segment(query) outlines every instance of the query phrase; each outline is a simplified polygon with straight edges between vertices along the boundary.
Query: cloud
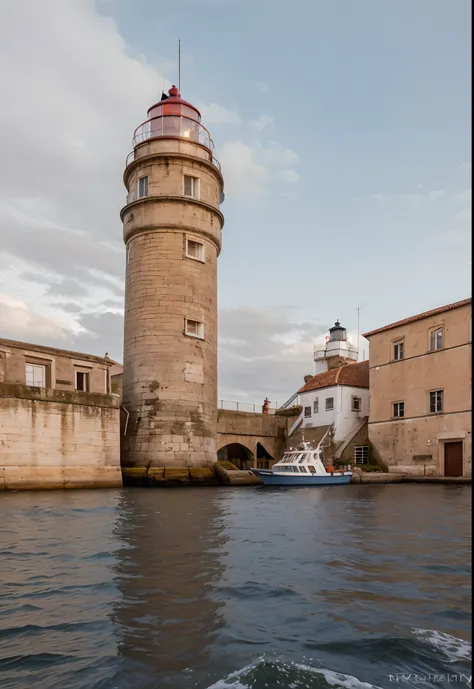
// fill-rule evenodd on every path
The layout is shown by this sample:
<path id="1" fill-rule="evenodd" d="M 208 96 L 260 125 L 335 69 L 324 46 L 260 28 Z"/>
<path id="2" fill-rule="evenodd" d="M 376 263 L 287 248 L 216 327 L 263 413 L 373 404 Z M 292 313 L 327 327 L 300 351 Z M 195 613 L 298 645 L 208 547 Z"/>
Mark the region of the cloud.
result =
<path id="1" fill-rule="evenodd" d="M 221 124 L 240 125 L 242 121 L 239 114 L 216 103 L 207 104 L 203 104 L 198 107 L 202 115 L 202 120 L 205 126 L 213 124 Z"/>
<path id="2" fill-rule="evenodd" d="M 156 84 L 163 81 L 162 75 L 141 56 L 132 56 L 111 18 L 97 13 L 92 2 L 60 2 L 44 0 L 40 3 L 26 0 L 3 7 L 0 34 L 0 61 L 7 67 L 0 72 L 0 88 L 5 97 L 0 110 L 0 145 L 9 165 L 0 168 L 0 225 L 3 229 L 0 250 L 14 264 L 26 264 L 32 271 L 46 276 L 38 280 L 46 289 L 31 294 L 32 302 L 57 292 L 68 298 L 96 291 L 96 303 L 108 291 L 117 289 L 110 286 L 100 295 L 97 273 L 122 279 L 124 258 L 119 211 L 126 199 L 122 179 L 125 156 L 131 146 L 130 139 L 134 128 L 143 118 L 147 107 L 157 96 Z M 19 271 L 12 278 L 14 291 Z M 28 271 L 24 271 L 24 285 L 28 279 Z"/>
<path id="3" fill-rule="evenodd" d="M 263 131 L 272 124 L 273 124 L 274 120 L 273 118 L 265 114 L 261 114 L 257 120 L 250 121 L 250 126 L 254 129 L 259 132 L 259 133 Z"/>
<path id="4" fill-rule="evenodd" d="M 299 162 L 299 156 L 293 151 L 273 141 L 266 145 L 259 140 L 254 140 L 250 144 L 239 139 L 225 143 L 216 153 L 222 165 L 226 188 L 226 194 L 230 197 L 245 199 L 252 199 L 261 198 L 268 195 L 278 182 L 293 184 L 299 180 L 299 174 L 291 169 L 285 169 L 287 164 L 293 164 Z"/>
<path id="5" fill-rule="evenodd" d="M 256 160 L 255 151 L 253 147 L 239 140 L 226 143 L 219 149 L 218 154 L 222 167 L 225 178 L 226 192 L 229 196 L 250 198 L 254 198 L 260 196 L 264 193 L 269 176 L 267 168 Z"/>
<path id="6" fill-rule="evenodd" d="M 285 182 L 289 182 L 291 183 L 298 182 L 300 178 L 300 176 L 296 171 L 292 170 L 283 170 L 278 173 L 278 178 Z"/>
<path id="7" fill-rule="evenodd" d="M 424 188 L 423 185 L 419 185 L 415 189 L 420 190 L 414 193 L 407 193 L 385 194 L 377 193 L 372 195 L 371 199 L 380 205 L 391 203 L 391 204 L 406 205 L 437 202 L 442 199 L 461 201 L 470 200 L 471 189 L 469 189 L 458 192 L 449 192 L 443 189 L 427 191 L 421 191 Z"/>
<path id="8" fill-rule="evenodd" d="M 44 316 L 33 311 L 21 300 L 14 299 L 7 295 L 0 294 L 0 322 L 2 326 L 1 336 L 9 339 L 13 339 L 38 342 L 38 340 L 43 339 L 66 342 L 72 334 L 66 324 L 58 320 Z"/>
<path id="9" fill-rule="evenodd" d="M 428 200 L 437 200 L 446 196 L 446 191 L 444 190 L 438 190 L 434 191 L 430 191 L 428 194 Z"/>
<path id="10" fill-rule="evenodd" d="M 158 99 L 162 84 L 167 89 L 171 85 L 163 72 L 164 60 L 134 53 L 121 36 L 113 19 L 97 11 L 94 1 L 23 0 L 3 6 L 0 28 L 0 89 L 4 97 L 0 111 L 0 144 L 3 158 L 10 163 L 0 168 L 0 290 L 5 293 L 0 304 L 0 335 L 94 353 L 108 352 L 116 359 L 122 358 L 124 250 L 119 212 L 126 198 L 122 175 L 134 128 L 143 120 L 148 107 Z M 271 193 L 285 193 L 285 185 L 296 182 L 298 154 L 276 142 L 233 139 L 222 144 L 218 155 L 224 168 L 227 195 L 248 199 Z M 242 122 L 239 114 L 212 101 L 202 107 L 206 122 L 237 126 Z M 269 130 L 271 118 L 263 114 L 256 120 L 255 133 Z M 262 94 L 269 90 L 262 81 L 254 86 Z M 279 344 L 280 351 L 290 351 L 287 345 Z"/>
<path id="11" fill-rule="evenodd" d="M 313 352 L 313 342 L 327 332 L 328 325 L 294 320 L 292 307 L 280 307 L 264 309 L 245 307 L 221 310 L 219 316 L 219 395 L 220 399 L 261 403 L 267 395 L 272 402 L 281 404 L 303 384 L 304 375 L 314 373 Z"/>
<path id="12" fill-rule="evenodd" d="M 471 203 L 472 194 L 472 190 L 470 189 L 466 189 L 454 194 L 454 198 L 456 201 L 467 202 Z"/>
<path id="13" fill-rule="evenodd" d="M 445 252 L 451 248 L 456 250 L 456 257 L 460 257 L 459 249 L 464 254 L 470 255 L 472 247 L 472 210 L 469 205 L 463 209 L 455 213 L 453 218 L 449 226 L 445 231 L 438 233 L 437 238 L 442 245 Z M 447 256 L 444 253 L 444 258 Z"/>
<path id="14" fill-rule="evenodd" d="M 289 167 L 299 162 L 299 157 L 297 153 L 290 149 L 283 146 L 276 141 L 272 141 L 267 145 L 262 152 L 263 159 L 269 164 L 285 167 Z"/>

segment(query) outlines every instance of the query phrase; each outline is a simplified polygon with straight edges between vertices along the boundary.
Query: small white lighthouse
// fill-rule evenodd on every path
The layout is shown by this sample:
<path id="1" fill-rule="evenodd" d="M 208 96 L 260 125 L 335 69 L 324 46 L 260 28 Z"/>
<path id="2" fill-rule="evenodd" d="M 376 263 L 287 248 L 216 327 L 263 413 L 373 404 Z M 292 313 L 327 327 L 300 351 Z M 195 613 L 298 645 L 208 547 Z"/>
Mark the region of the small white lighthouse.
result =
<path id="1" fill-rule="evenodd" d="M 319 345 L 314 345 L 314 360 L 316 364 L 316 374 L 330 370 L 358 360 L 358 350 L 350 341 L 347 337 L 347 331 L 337 320 L 332 328 L 329 329 L 329 334 L 326 338 L 326 342 L 325 346 Z"/>

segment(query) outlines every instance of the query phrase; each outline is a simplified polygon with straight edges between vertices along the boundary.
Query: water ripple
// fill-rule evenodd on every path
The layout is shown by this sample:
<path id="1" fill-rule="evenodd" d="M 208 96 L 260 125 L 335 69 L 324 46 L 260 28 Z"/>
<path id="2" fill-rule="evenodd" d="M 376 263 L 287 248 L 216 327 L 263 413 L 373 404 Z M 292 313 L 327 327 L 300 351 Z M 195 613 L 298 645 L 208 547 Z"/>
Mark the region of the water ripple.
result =
<path id="1" fill-rule="evenodd" d="M 145 490 L 2 494 L 0 501 L 1 534 L 0 539 L 0 685 L 2 689 L 197 689 L 236 687 L 247 689 L 330 689 L 392 689 L 396 672 L 422 678 L 425 686 L 452 687 L 451 676 L 466 684 L 471 662 L 470 491 L 464 487 L 387 485 L 274 491 L 194 489 L 179 491 Z"/>

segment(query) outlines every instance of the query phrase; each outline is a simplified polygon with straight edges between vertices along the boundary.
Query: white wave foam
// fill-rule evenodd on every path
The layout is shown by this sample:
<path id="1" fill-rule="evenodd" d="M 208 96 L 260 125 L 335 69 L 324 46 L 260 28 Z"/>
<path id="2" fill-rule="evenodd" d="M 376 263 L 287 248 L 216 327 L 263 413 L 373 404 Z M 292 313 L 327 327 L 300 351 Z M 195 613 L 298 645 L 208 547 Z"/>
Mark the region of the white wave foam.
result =
<path id="1" fill-rule="evenodd" d="M 272 661 L 272 663 L 285 678 L 281 677 L 282 683 L 281 685 L 282 689 L 305 689 L 304 685 L 299 681 L 288 684 L 288 675 L 292 670 L 302 672 L 323 678 L 329 686 L 336 687 L 340 689 L 379 689 L 379 687 L 359 680 L 353 676 L 323 668 L 316 668 L 299 663 L 289 662 L 281 662 Z M 251 675 L 263 663 L 268 662 L 264 657 L 260 657 L 256 662 L 230 674 L 225 678 L 220 680 L 216 683 L 211 685 L 208 689 L 227 689 L 232 686 L 235 689 L 249 689 L 253 686 Z"/>
<path id="2" fill-rule="evenodd" d="M 312 668 L 315 671 L 323 675 L 326 680 L 331 686 L 342 687 L 346 689 L 380 689 L 377 687 L 369 683 L 361 681 L 354 677 L 349 675 L 321 668 L 316 670 Z"/>
<path id="3" fill-rule="evenodd" d="M 471 660 L 472 656 L 472 646 L 470 642 L 464 640 L 436 630 L 422 629 L 415 629 L 411 632 L 420 640 L 429 644 L 436 649 L 442 651 L 446 656 L 450 662 L 455 662 L 461 660 Z"/>

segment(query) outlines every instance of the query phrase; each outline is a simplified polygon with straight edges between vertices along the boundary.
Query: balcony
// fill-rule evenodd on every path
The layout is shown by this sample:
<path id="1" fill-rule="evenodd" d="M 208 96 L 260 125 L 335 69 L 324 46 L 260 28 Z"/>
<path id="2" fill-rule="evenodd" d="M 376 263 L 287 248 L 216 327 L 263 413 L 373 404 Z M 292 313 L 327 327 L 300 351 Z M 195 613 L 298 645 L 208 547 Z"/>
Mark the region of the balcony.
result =
<path id="1" fill-rule="evenodd" d="M 209 132 L 205 127 L 194 119 L 184 115 L 165 115 L 152 118 L 141 124 L 134 132 L 133 143 L 134 147 L 142 143 L 151 139 L 163 137 L 177 137 L 190 140 L 200 144 L 212 151 L 214 148 L 214 144 Z"/>
<path id="2" fill-rule="evenodd" d="M 358 351 L 356 347 L 348 342 L 346 342 L 344 347 L 339 346 L 334 348 L 323 347 L 319 345 L 314 346 L 313 353 L 313 358 L 315 362 L 321 361 L 331 357 L 339 356 L 356 362 L 358 358 Z"/>
<path id="3" fill-rule="evenodd" d="M 132 163 L 137 160 L 141 157 L 135 149 L 129 153 L 125 160 L 125 169 Z M 222 173 L 221 165 L 217 159 L 212 155 L 212 149 L 206 146 L 211 152 L 208 160 Z M 154 139 L 158 139 L 162 136 L 166 136 L 166 134 L 160 135 L 154 129 L 153 135 L 150 134 L 149 138 L 144 138 L 142 142 L 138 143 L 144 143 L 150 141 Z M 183 139 L 189 141 L 197 141 L 196 137 L 186 136 L 179 137 L 179 134 L 168 135 L 171 136 L 175 136 Z M 156 119 L 162 120 L 166 118 L 161 117 Z M 135 146 L 139 144 L 135 144 L 135 136 L 133 140 Z M 179 117 L 174 119 L 180 119 Z"/>

